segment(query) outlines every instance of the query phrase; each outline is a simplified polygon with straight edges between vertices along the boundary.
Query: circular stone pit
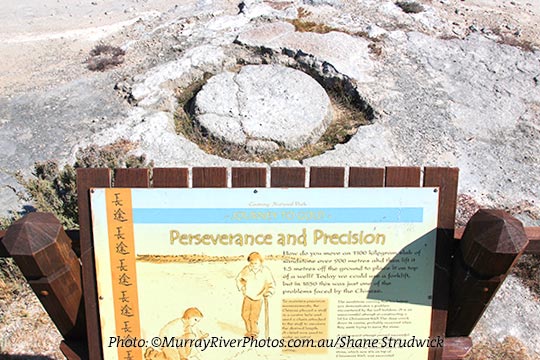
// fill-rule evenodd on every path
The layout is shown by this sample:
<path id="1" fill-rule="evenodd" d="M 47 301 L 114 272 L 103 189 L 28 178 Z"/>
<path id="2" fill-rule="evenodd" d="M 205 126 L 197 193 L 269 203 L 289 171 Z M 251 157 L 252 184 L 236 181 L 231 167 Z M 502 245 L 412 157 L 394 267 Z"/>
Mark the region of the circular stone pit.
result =
<path id="1" fill-rule="evenodd" d="M 333 113 L 331 102 L 324 88 L 315 80 L 304 72 L 280 65 L 246 65 L 238 73 L 230 72 L 221 73 L 210 78 L 195 97 L 193 110 L 194 120 L 212 136 L 229 143 L 244 146 L 251 152 L 260 153 L 275 151 L 280 145 L 290 150 L 298 149 L 308 144 L 316 143 L 332 121 Z"/>

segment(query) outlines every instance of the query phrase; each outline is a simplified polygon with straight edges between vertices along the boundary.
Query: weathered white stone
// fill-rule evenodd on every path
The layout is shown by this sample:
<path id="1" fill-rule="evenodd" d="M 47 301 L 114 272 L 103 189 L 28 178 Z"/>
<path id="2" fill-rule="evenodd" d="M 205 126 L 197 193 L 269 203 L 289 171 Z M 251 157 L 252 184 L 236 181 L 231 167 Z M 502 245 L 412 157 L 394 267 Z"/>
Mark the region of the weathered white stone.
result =
<path id="1" fill-rule="evenodd" d="M 201 91 L 198 93 L 194 111 L 196 115 L 211 113 L 218 115 L 238 118 L 239 115 L 238 102 L 237 98 L 239 89 L 235 81 L 236 74 L 231 72 L 225 72 L 210 78 Z"/>
<path id="2" fill-rule="evenodd" d="M 277 151 L 279 148 L 278 144 L 272 141 L 260 140 L 248 140 L 246 144 L 246 148 L 248 152 L 257 154 L 273 152 L 273 151 Z"/>
<path id="3" fill-rule="evenodd" d="M 222 140 L 239 145 L 245 144 L 247 138 L 238 117 L 217 115 L 212 113 L 197 115 L 197 120 L 203 128 L 204 128 L 212 135 Z"/>
<path id="4" fill-rule="evenodd" d="M 237 40 L 241 43 L 252 46 L 259 46 L 265 44 L 272 44 L 278 42 L 279 38 L 295 32 L 295 27 L 291 23 L 285 22 L 272 22 L 243 32 L 238 36 Z"/>
<path id="5" fill-rule="evenodd" d="M 387 31 L 384 29 L 374 24 L 370 24 L 366 29 L 369 38 L 377 38 L 387 34 Z"/>
<path id="6" fill-rule="evenodd" d="M 330 100 L 324 89 L 311 77 L 300 71 L 277 65 L 252 65 L 243 67 L 239 73 L 222 73 L 210 79 L 197 95 L 195 101 L 195 120 L 214 135 L 230 142 L 238 144 L 245 143 L 245 139 L 266 140 L 281 144 L 290 149 L 295 149 L 318 140 L 332 119 L 332 109 Z"/>
<path id="7" fill-rule="evenodd" d="M 288 148 L 298 148 L 308 143 L 316 142 L 332 119 L 332 111 L 330 101 L 324 89 L 311 77 L 300 71 L 280 66 L 268 65 L 264 66 L 248 66 L 243 68 L 236 80 L 241 90 L 239 101 L 243 128 L 247 134 L 252 137 L 276 141 L 283 144 Z"/>
<path id="8" fill-rule="evenodd" d="M 272 167 L 303 167 L 304 165 L 297 160 L 287 159 L 282 159 L 274 161 L 269 165 Z"/>
<path id="9" fill-rule="evenodd" d="M 189 50 L 181 59 L 158 66 L 148 71 L 144 76 L 144 81 L 135 84 L 132 89 L 132 95 L 136 101 L 141 101 L 147 97 L 151 97 L 155 98 L 159 93 L 161 88 L 170 81 L 173 81 L 189 74 L 192 69 L 204 67 L 209 69 L 222 67 L 227 58 L 222 48 L 211 45 L 202 45 Z M 156 102 L 152 99 L 152 103 Z"/>
<path id="10" fill-rule="evenodd" d="M 330 6 L 338 6 L 342 4 L 342 1 L 340 0 L 303 0 L 303 1 L 306 5 L 317 6 L 327 5 Z"/>
<path id="11" fill-rule="evenodd" d="M 256 47 L 264 46 L 276 50 L 285 49 L 294 52 L 300 51 L 325 61 L 330 64 L 339 72 L 361 82 L 369 82 L 373 80 L 368 74 L 374 67 L 373 60 L 369 57 L 368 40 L 352 36 L 342 32 L 334 31 L 324 34 L 305 32 L 295 32 L 293 24 L 279 22 L 262 26 L 243 32 L 238 36 L 237 41 L 243 44 Z"/>

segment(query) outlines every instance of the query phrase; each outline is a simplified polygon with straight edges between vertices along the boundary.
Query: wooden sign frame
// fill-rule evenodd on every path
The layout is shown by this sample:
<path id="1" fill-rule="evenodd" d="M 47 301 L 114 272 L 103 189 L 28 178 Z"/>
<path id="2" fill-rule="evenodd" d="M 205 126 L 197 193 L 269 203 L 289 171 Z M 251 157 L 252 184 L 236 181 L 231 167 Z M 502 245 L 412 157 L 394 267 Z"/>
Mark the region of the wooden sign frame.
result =
<path id="1" fill-rule="evenodd" d="M 269 172 L 269 187 L 317 187 L 439 187 L 439 205 L 431 326 L 431 337 L 445 336 L 449 296 L 451 260 L 454 246 L 454 225 L 457 196 L 458 168 L 427 167 L 423 169 L 416 167 L 363 168 L 357 167 L 311 167 L 308 174 L 305 167 L 272 167 Z M 82 270 L 83 288 L 87 329 L 89 359 L 102 359 L 100 325 L 96 281 L 89 192 L 90 188 L 126 187 L 131 188 L 190 188 L 189 168 L 155 168 L 151 169 L 116 169 L 113 174 L 109 169 L 77 169 L 77 178 Z M 228 188 L 228 169 L 223 167 L 194 167 L 191 171 L 191 188 Z M 259 167 L 255 168 L 233 167 L 230 171 L 232 187 L 267 187 L 267 168 Z M 434 347 L 429 350 L 429 360 L 442 359 L 443 348 Z M 348 183 L 344 181 L 348 170 Z"/>

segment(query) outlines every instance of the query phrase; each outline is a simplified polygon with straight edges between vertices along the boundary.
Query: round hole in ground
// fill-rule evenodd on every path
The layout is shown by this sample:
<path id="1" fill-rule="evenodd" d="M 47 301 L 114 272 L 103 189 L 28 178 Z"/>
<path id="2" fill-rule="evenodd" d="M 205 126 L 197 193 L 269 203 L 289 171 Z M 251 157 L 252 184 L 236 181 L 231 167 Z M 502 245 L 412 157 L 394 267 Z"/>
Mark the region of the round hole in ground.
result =
<path id="1" fill-rule="evenodd" d="M 234 160 L 268 162 L 286 158 L 300 160 L 319 155 L 334 148 L 336 144 L 346 143 L 356 132 L 358 127 L 372 123 L 374 118 L 373 109 L 361 98 L 352 82 L 345 76 L 329 76 L 303 63 L 286 66 L 275 64 L 248 64 L 216 74 L 207 74 L 200 80 L 177 92 L 179 103 L 175 117 L 177 132 L 195 143 L 207 153 Z"/>

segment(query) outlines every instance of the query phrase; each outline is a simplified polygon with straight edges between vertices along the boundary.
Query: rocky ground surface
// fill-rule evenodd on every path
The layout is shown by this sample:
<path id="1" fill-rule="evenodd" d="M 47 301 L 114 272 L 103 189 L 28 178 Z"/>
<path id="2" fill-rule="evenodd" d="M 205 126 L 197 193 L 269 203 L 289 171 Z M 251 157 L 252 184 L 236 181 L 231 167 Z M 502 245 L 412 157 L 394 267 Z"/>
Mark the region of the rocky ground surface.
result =
<path id="1" fill-rule="evenodd" d="M 407 13 L 390 1 L 302 0 L 255 1 L 195 0 L 175 4 L 168 1 L 101 1 L 61 0 L 53 2 L 7 0 L 0 15 L 0 151 L 0 212 L 22 208 L 13 190 L 20 189 L 13 175 L 19 169 L 28 175 L 34 162 L 55 159 L 63 163 L 71 162 L 78 147 L 90 144 L 109 144 L 121 138 L 132 140 L 159 166 L 241 166 L 254 165 L 209 154 L 175 131 L 174 115 L 178 102 L 176 96 L 211 75 L 249 64 L 279 64 L 304 70 L 325 85 L 340 84 L 373 115 L 369 125 L 361 126 L 350 140 L 319 156 L 302 159 L 302 166 L 332 165 L 377 166 L 394 165 L 455 166 L 460 168 L 460 194 L 486 206 L 513 209 L 526 225 L 540 225 L 539 195 L 540 165 L 540 3 L 531 1 L 477 0 L 420 1 L 422 12 Z M 540 357 L 540 345 L 530 335 L 540 331 L 540 320 L 534 314 L 539 299 L 526 291 L 517 279 L 511 279 L 504 286 L 491 308 L 506 311 L 488 311 L 474 333 L 475 338 L 499 338 L 512 333 Z M 1 348 L 11 353 L 52 354 L 58 358 L 55 341 L 45 341 L 37 349 L 31 342 L 36 329 L 57 339 L 39 308 L 24 287 L 15 298 L 24 303 L 1 302 Z M 121 47 L 123 64 L 102 71 L 91 71 L 87 66 L 100 60 L 90 52 L 98 43 Z M 300 164 L 296 161 L 282 160 L 273 164 Z M 28 302 L 27 315 L 18 316 Z"/>

